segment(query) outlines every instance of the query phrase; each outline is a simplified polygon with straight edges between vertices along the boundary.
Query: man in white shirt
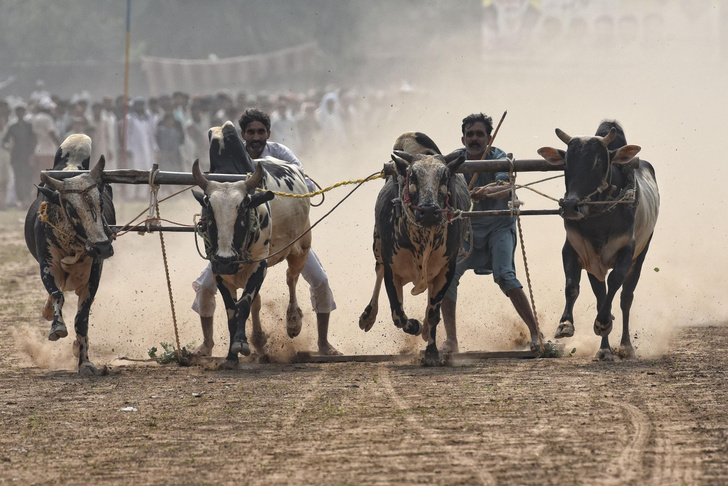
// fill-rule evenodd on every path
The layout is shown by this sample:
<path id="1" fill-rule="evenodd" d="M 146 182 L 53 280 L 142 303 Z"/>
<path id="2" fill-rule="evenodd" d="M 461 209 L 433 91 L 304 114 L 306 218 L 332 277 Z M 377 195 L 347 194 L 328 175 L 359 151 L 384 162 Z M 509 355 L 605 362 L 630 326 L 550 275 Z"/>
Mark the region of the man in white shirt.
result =
<path id="1" fill-rule="evenodd" d="M 328 281 L 328 277 L 315 253 L 311 249 L 301 275 L 309 285 L 312 305 L 317 317 L 317 324 L 319 355 L 340 355 L 341 353 L 328 342 L 328 333 L 330 313 L 337 308 Z M 270 156 L 301 167 L 301 163 L 290 149 L 284 145 L 274 142 L 269 142 L 271 121 L 267 114 L 258 110 L 250 109 L 245 111 L 239 120 L 242 136 L 246 150 L 252 159 L 258 159 Z M 212 338 L 213 330 L 212 316 L 214 316 L 216 287 L 209 265 L 193 283 L 196 296 L 192 308 L 200 315 L 203 332 L 203 343 L 195 352 L 201 355 L 209 355 L 214 345 Z M 306 182 L 310 192 L 315 190 L 315 185 L 307 177 Z"/>
<path id="2" fill-rule="evenodd" d="M 126 164 L 128 169 L 150 170 L 157 159 L 159 150 L 155 137 L 156 127 L 153 117 L 145 108 L 145 99 L 140 97 L 132 100 L 132 111 L 126 115 L 126 149 L 127 155 Z M 129 186 L 126 193 L 130 199 L 143 199 L 148 193 L 148 187 L 140 184 Z"/>
<path id="3" fill-rule="evenodd" d="M 35 184 L 40 182 L 40 171 L 45 170 L 52 169 L 56 151 L 60 145 L 60 141 L 56 131 L 55 121 L 52 115 L 56 105 L 49 97 L 40 100 L 36 108 L 37 111 L 31 122 L 36 139 L 36 144 L 33 158 L 31 163 L 33 170 L 32 180 Z"/>

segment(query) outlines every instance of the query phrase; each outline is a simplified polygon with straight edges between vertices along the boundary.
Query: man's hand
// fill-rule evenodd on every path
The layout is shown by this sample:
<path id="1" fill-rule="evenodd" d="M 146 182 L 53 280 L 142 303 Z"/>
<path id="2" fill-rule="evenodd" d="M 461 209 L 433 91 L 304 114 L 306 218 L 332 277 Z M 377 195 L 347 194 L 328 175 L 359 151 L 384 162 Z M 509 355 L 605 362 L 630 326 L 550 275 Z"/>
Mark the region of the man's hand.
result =
<path id="1" fill-rule="evenodd" d="M 495 185 L 479 187 L 471 191 L 471 199 L 475 201 L 480 201 L 488 197 L 496 199 L 505 199 L 509 197 L 511 192 L 509 185 L 504 181 L 497 181 L 499 182 Z"/>

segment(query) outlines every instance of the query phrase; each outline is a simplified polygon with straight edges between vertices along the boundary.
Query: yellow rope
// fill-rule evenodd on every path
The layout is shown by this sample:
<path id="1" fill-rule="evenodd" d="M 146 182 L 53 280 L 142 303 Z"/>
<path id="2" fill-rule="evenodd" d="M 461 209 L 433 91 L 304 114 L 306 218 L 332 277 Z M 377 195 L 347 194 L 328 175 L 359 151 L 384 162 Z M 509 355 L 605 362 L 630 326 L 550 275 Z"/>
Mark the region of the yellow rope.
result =
<path id="1" fill-rule="evenodd" d="M 297 198 L 310 198 L 324 193 L 341 186 L 351 184 L 359 184 L 368 181 L 386 177 L 383 172 L 374 176 L 370 176 L 362 179 L 350 180 L 341 181 L 325 188 L 312 192 L 304 194 L 294 194 L 272 191 L 277 196 Z M 268 189 L 261 188 L 257 188 L 258 191 L 264 192 Z"/>

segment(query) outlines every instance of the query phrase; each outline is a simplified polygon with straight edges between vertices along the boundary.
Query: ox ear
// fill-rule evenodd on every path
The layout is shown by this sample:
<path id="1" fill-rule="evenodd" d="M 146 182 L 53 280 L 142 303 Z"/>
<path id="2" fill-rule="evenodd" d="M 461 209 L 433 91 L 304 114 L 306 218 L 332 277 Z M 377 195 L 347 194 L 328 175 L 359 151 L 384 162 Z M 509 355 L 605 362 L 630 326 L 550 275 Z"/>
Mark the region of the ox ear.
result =
<path id="1" fill-rule="evenodd" d="M 103 175 L 103 171 L 105 167 L 105 158 L 102 154 L 98 162 L 89 173 L 89 174 L 94 180 L 99 181 Z"/>
<path id="2" fill-rule="evenodd" d="M 405 176 L 408 168 L 412 162 L 412 155 L 408 153 L 396 150 L 394 150 L 391 156 L 392 159 L 395 163 L 398 173 Z"/>
<path id="3" fill-rule="evenodd" d="M 256 187 L 260 186 L 263 176 L 263 168 L 261 163 L 256 163 L 254 172 L 245 180 L 245 187 L 248 194 L 252 194 L 255 190 Z"/>
<path id="4" fill-rule="evenodd" d="M 565 151 L 549 147 L 543 147 L 539 149 L 538 148 L 537 153 L 543 157 L 546 161 L 552 165 L 563 165 L 565 158 Z"/>
<path id="5" fill-rule="evenodd" d="M 276 195 L 271 191 L 264 191 L 260 192 L 257 192 L 251 195 L 248 205 L 249 208 L 253 208 L 265 203 L 273 199 Z"/>
<path id="6" fill-rule="evenodd" d="M 465 160 L 465 155 L 460 150 L 456 150 L 445 156 L 444 155 L 445 162 L 447 166 L 450 173 L 453 175 L 462 164 Z"/>
<path id="7" fill-rule="evenodd" d="M 616 150 L 612 155 L 612 162 L 618 164 L 624 164 L 630 162 L 640 151 L 642 147 L 635 145 L 626 145 Z"/>
<path id="8" fill-rule="evenodd" d="M 205 192 L 209 183 L 209 182 L 202 173 L 199 167 L 199 159 L 196 159 L 192 167 L 192 173 L 195 181 L 200 188 Z"/>
<path id="9" fill-rule="evenodd" d="M 51 203 L 56 204 L 60 204 L 59 192 L 48 187 L 42 186 L 36 186 L 39 192 L 45 196 Z"/>
<path id="10" fill-rule="evenodd" d="M 204 208 L 207 204 L 207 198 L 205 194 L 195 190 L 193 190 L 192 193 L 195 198 L 200 204 Z"/>

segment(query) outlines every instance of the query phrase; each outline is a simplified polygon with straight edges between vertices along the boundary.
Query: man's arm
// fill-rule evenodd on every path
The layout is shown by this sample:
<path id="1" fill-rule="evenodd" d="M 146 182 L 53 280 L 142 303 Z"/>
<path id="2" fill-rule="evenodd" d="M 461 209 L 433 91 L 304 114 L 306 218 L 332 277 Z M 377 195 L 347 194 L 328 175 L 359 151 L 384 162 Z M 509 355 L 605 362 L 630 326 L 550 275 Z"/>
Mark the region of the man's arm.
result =
<path id="1" fill-rule="evenodd" d="M 506 199 L 510 197 L 511 191 L 509 183 L 506 181 L 499 180 L 496 185 L 479 187 L 471 191 L 471 198 L 476 201 L 479 201 L 489 197 L 495 199 Z"/>

